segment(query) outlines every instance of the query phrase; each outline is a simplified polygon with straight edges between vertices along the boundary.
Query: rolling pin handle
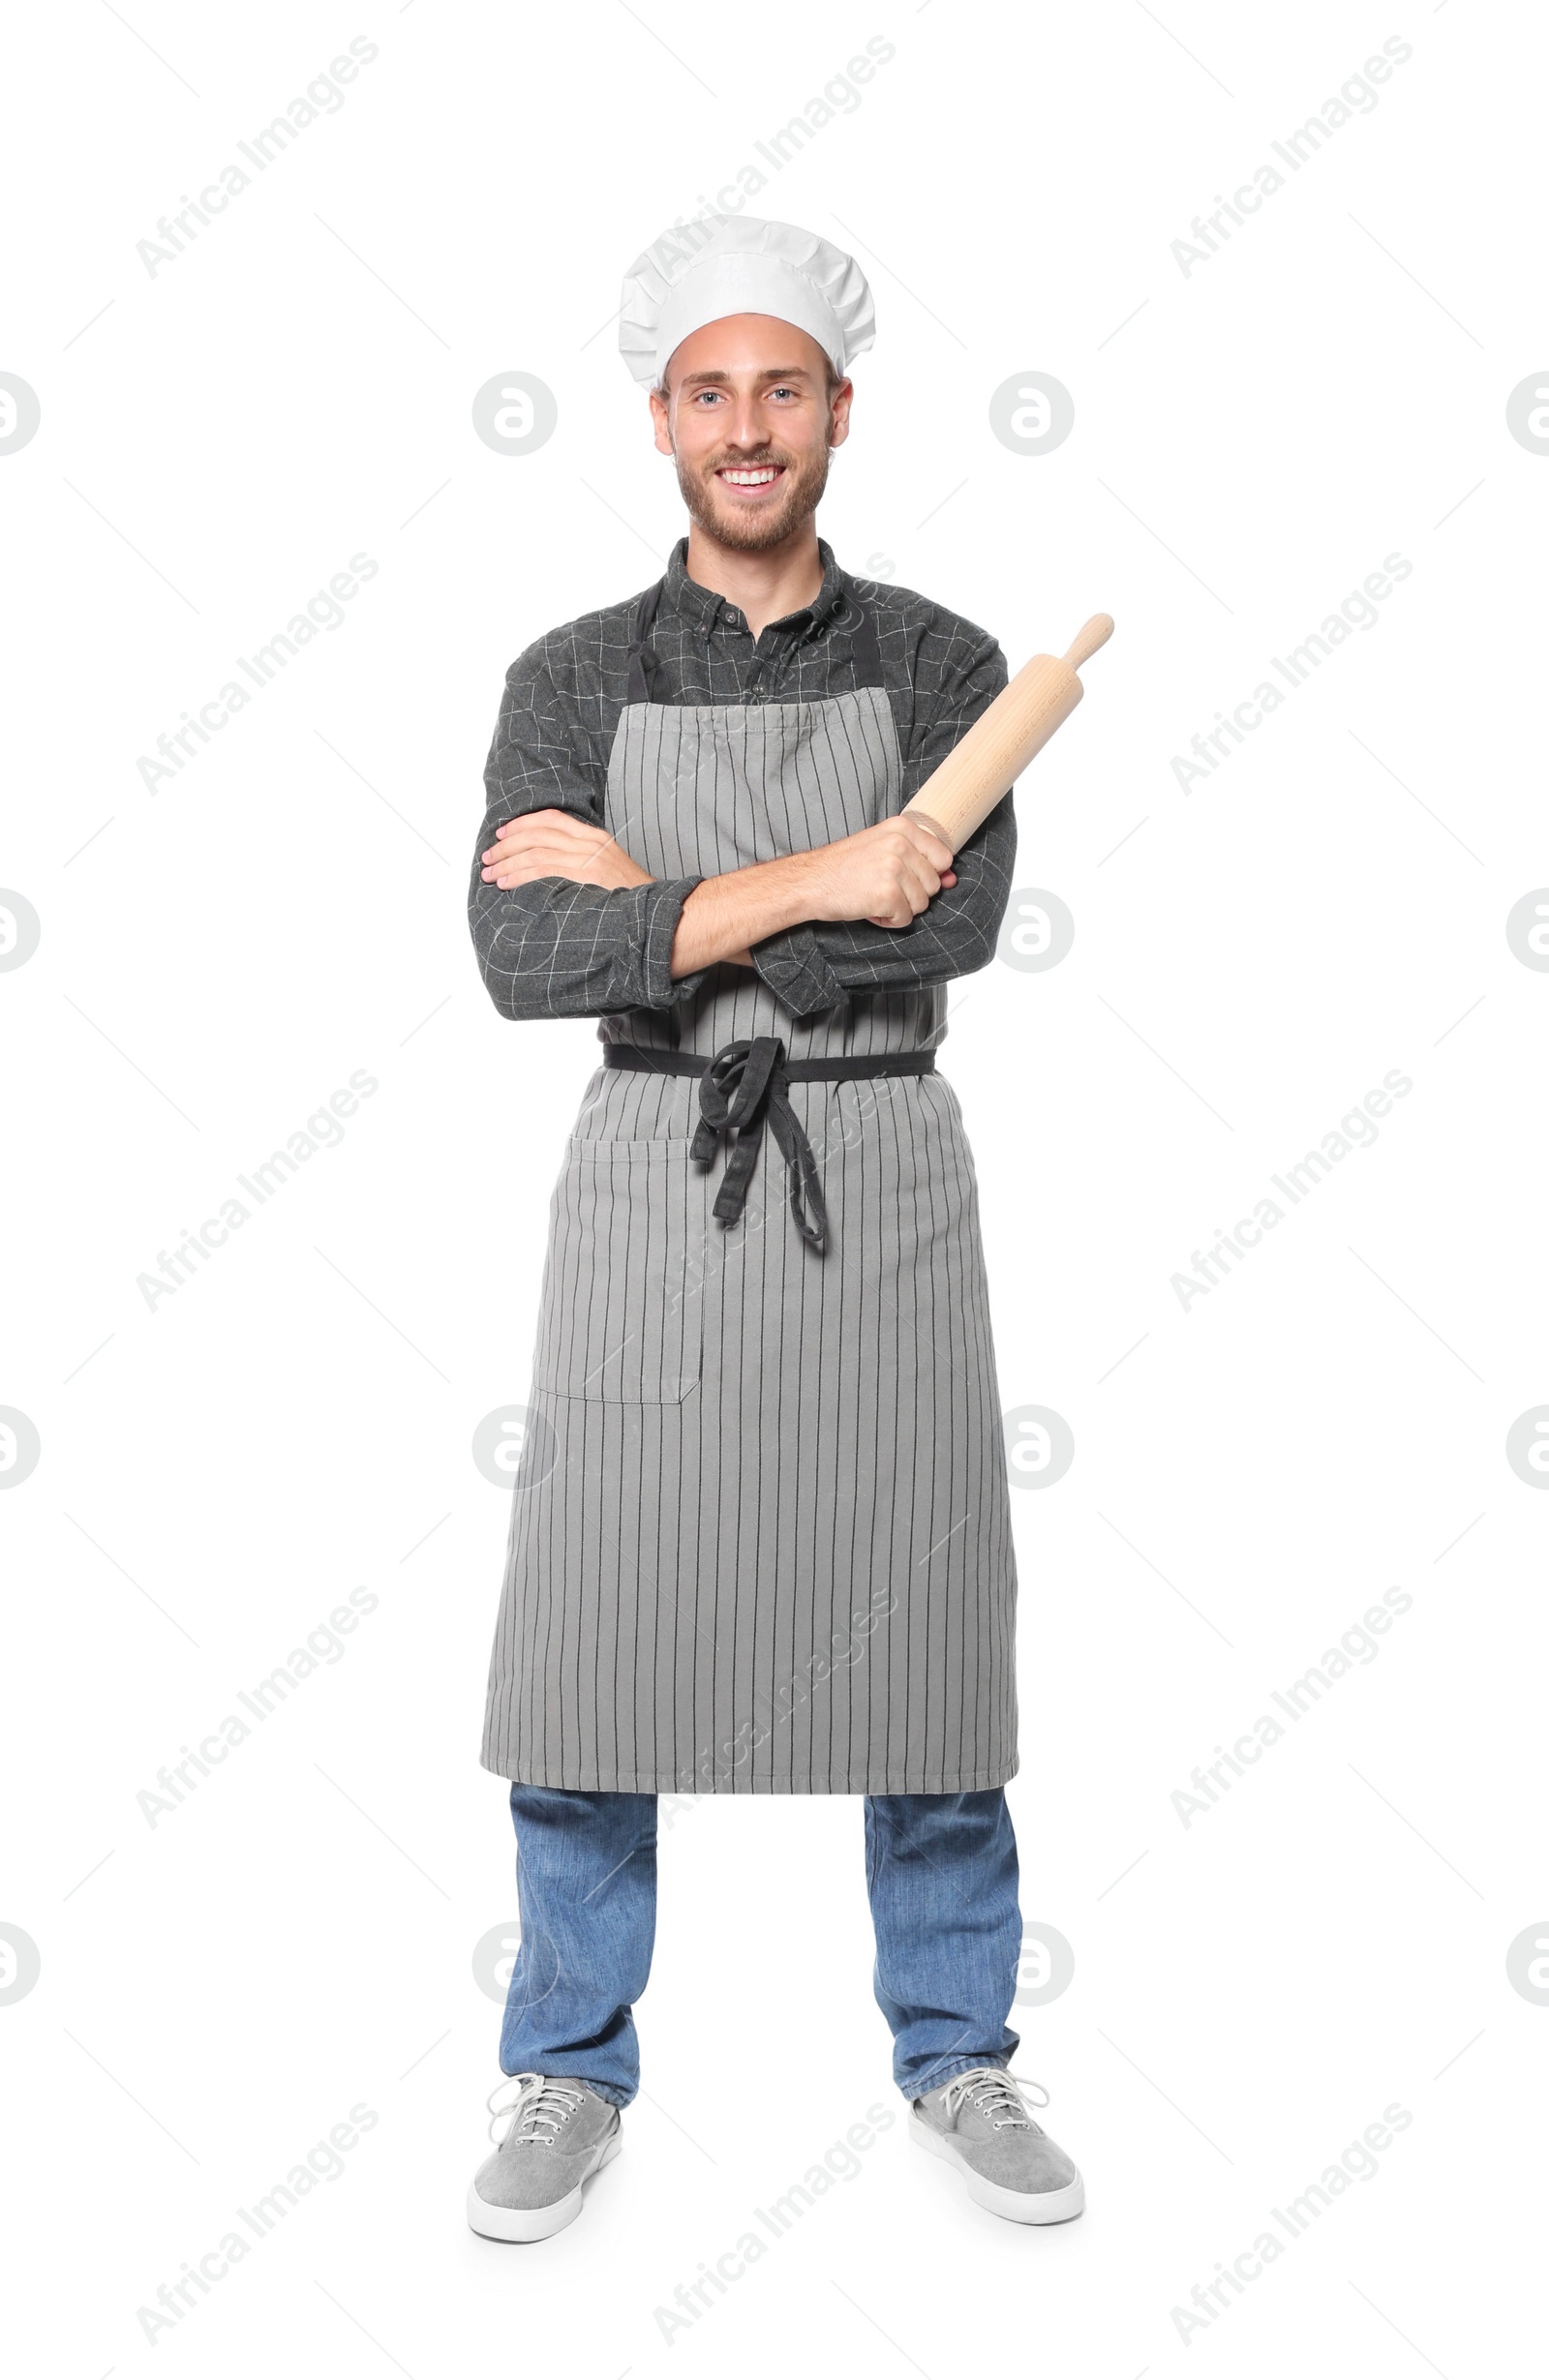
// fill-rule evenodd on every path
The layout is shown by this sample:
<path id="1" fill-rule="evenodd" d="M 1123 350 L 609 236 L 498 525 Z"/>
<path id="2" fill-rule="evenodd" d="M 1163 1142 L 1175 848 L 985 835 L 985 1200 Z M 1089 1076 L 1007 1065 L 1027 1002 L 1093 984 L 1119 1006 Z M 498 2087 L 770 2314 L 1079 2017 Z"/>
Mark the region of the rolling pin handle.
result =
<path id="1" fill-rule="evenodd" d="M 1106 643 L 1113 632 L 1114 622 L 1110 616 L 1100 614 L 1090 618 L 1080 631 L 1064 657 L 1067 664 L 1077 670 Z"/>

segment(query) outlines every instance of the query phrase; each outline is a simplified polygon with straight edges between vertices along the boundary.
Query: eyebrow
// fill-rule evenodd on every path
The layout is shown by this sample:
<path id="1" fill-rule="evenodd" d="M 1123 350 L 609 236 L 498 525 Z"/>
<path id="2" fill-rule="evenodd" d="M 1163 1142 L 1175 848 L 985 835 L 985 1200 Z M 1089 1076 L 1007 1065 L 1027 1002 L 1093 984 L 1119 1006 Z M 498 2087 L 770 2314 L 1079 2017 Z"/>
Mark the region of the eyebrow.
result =
<path id="1" fill-rule="evenodd" d="M 780 368 L 761 368 L 755 377 L 761 379 L 810 381 L 813 376 L 803 367 L 784 367 Z M 709 384 L 727 384 L 733 377 L 725 371 L 713 370 L 687 374 L 680 383 L 680 388 Z"/>

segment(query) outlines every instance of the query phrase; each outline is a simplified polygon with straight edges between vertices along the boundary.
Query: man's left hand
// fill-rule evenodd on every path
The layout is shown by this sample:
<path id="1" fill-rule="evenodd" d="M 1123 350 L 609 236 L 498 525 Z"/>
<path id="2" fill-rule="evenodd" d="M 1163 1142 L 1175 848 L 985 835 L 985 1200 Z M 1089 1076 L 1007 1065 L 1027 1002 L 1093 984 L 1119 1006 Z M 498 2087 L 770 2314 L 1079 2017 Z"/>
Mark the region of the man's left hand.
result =
<path id="1" fill-rule="evenodd" d="M 550 876 L 614 889 L 653 882 L 650 872 L 635 863 L 609 833 L 558 808 L 547 808 L 505 822 L 497 830 L 497 843 L 482 854 L 481 881 L 504 889 Z M 751 951 L 745 949 L 727 955 L 721 963 L 752 969 Z"/>
<path id="2" fill-rule="evenodd" d="M 481 881 L 505 889 L 549 876 L 614 889 L 653 882 L 649 872 L 635 863 L 608 832 L 559 808 L 547 808 L 505 822 L 497 830 L 497 843 L 482 854 Z"/>

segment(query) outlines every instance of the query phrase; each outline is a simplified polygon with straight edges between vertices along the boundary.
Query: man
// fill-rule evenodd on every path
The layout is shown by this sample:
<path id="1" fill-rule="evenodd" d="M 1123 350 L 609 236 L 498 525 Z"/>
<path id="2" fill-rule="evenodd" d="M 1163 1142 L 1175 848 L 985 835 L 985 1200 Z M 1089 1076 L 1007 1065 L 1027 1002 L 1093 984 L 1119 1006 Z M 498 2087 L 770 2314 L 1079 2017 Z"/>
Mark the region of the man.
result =
<path id="1" fill-rule="evenodd" d="M 957 855 L 903 805 L 1007 681 L 996 640 L 919 594 L 851 578 L 814 529 L 832 453 L 850 434 L 850 359 L 873 341 L 871 294 L 854 259 L 794 226 L 714 217 L 649 248 L 625 276 L 620 339 L 691 521 L 655 587 L 544 636 L 511 665 L 486 774 L 488 806 L 471 890 L 471 930 L 486 987 L 507 1017 L 597 1016 L 605 1059 L 588 1086 L 551 1207 L 532 1386 L 488 1692 L 483 1764 L 510 1780 L 522 1924 L 491 2104 L 498 2148 L 470 2186 L 469 2221 L 489 2238 L 536 2240 L 573 2219 L 640 2084 L 633 2012 L 653 1948 L 657 1793 L 861 1793 L 880 2002 L 914 2140 L 955 2165 L 978 2202 L 1017 2221 L 1064 2220 L 1084 2203 L 1077 2168 L 1036 2124 L 1007 2065 L 1020 1943 L 1016 1845 L 1002 1787 L 1016 1771 L 1015 1568 L 975 1176 L 956 1095 L 934 1067 L 950 981 L 991 958 L 1010 888 L 1016 830 L 1010 794 Z"/>

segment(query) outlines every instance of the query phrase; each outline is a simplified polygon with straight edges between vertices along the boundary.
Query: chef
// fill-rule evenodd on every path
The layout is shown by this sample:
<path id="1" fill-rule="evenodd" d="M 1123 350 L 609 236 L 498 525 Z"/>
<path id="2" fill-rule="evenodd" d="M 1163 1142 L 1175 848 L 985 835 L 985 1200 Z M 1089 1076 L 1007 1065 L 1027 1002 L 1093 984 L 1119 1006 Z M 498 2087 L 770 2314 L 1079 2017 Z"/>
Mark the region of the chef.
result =
<path id="1" fill-rule="evenodd" d="M 851 360 L 874 341 L 872 294 L 855 259 L 798 226 L 738 215 L 664 233 L 625 274 L 619 338 L 690 523 L 653 586 L 543 634 L 509 668 L 485 778 L 488 801 L 470 890 L 471 929 L 485 986 L 505 1018 L 597 1017 L 602 1061 L 585 1089 L 550 1208 L 532 1385 L 488 1690 L 482 1763 L 511 1783 L 522 1924 L 491 2107 L 498 2145 L 470 2186 L 472 2228 L 501 2240 L 547 2237 L 581 2211 L 583 2183 L 619 2151 L 621 2112 L 640 2087 L 633 2004 L 647 1983 L 653 1939 L 657 1793 L 860 1793 L 876 1970 L 910 2132 L 996 2214 L 1047 2223 L 1080 2212 L 1081 2177 L 1036 2123 L 1008 2065 L 1020 1944 L 1017 1852 L 1003 1786 L 1017 1771 L 1014 1549 L 974 1166 L 956 1092 L 937 1067 L 951 982 L 991 959 L 1011 886 L 1016 831 L 1010 794 L 957 854 L 902 807 L 1007 682 L 997 640 L 926 596 L 847 573 L 814 527 L 834 453 L 851 435 Z"/>

